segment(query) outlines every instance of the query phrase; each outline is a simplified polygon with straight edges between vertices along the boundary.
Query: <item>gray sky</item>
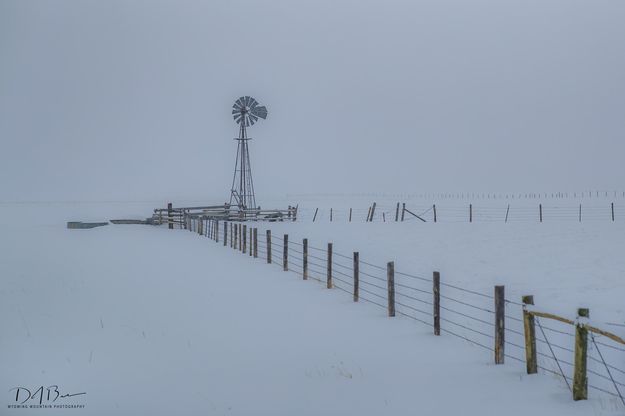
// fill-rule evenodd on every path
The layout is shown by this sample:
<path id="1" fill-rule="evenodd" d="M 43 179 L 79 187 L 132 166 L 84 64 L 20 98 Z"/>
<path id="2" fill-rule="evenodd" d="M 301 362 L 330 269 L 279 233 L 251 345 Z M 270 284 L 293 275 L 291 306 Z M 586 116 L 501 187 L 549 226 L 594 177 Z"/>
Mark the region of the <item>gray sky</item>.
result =
<path id="1" fill-rule="evenodd" d="M 502 1 L 439 0 L 425 1 L 240 1 L 0 0 L 0 200 L 94 200 L 200 198 L 227 200 L 235 158 L 237 128 L 230 115 L 232 102 L 241 95 L 252 95 L 269 108 L 269 119 L 250 128 L 252 165 L 259 203 L 263 195 L 296 192 L 546 191 L 624 188 L 625 122 L 625 1 Z"/>

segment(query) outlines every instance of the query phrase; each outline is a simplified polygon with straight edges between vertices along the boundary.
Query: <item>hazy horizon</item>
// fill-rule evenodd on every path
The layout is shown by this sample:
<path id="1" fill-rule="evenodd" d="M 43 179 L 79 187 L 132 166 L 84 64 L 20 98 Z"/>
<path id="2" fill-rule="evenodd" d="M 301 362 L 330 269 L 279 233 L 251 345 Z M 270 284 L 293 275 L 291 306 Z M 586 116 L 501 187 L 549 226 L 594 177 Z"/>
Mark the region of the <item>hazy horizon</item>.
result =
<path id="1" fill-rule="evenodd" d="M 230 114 L 232 104 L 240 95 L 251 95 L 269 109 L 269 117 L 249 129 L 252 170 L 259 203 L 265 195 L 308 193 L 353 193 L 622 191 L 625 119 L 625 3 L 612 1 L 362 1 L 68 1 L 0 0 L 0 201 L 61 200 L 109 200 L 228 199 L 235 160 L 237 127 Z"/>

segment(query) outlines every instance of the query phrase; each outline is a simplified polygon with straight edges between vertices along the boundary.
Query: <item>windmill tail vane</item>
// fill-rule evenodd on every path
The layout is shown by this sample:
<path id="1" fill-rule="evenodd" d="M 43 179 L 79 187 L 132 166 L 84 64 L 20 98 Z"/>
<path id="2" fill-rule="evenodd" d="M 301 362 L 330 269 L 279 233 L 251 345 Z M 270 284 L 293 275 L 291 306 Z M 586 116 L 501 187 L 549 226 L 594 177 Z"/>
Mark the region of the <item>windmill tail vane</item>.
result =
<path id="1" fill-rule="evenodd" d="M 232 116 L 236 123 L 239 124 L 239 137 L 234 139 L 238 142 L 237 149 L 237 153 L 231 191 L 230 206 L 236 205 L 241 210 L 257 209 L 253 183 L 248 145 L 247 128 L 255 124 L 260 119 L 266 119 L 268 114 L 267 110 L 265 106 L 260 106 L 257 100 L 249 96 L 244 96 L 236 100 L 232 108 Z"/>

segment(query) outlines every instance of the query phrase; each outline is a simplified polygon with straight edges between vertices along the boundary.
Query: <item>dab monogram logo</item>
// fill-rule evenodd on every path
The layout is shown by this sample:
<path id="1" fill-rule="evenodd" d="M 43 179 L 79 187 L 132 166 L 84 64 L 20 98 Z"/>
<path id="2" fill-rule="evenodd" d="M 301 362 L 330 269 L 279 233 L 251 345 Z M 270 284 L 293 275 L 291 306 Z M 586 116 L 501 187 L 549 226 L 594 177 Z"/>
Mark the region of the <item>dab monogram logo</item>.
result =
<path id="1" fill-rule="evenodd" d="M 65 393 L 61 391 L 58 385 L 52 385 L 48 386 L 37 386 L 30 388 L 19 386 L 13 388 L 9 390 L 11 402 L 7 407 L 13 409 L 58 408 L 84 408 L 85 404 L 76 402 L 80 396 L 85 396 L 87 392 L 73 393 Z M 71 403 L 68 399 L 74 398 Z"/>

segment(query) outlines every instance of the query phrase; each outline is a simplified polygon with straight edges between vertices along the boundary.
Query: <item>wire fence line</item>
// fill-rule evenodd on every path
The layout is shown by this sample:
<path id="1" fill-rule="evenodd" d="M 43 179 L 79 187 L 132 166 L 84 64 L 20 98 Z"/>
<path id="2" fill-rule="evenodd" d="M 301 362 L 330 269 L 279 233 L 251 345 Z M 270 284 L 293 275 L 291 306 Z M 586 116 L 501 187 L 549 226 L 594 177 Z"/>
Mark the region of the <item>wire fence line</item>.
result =
<path id="1" fill-rule="evenodd" d="M 462 205 L 443 202 L 438 204 L 411 203 L 381 204 L 373 203 L 367 208 L 313 208 L 299 207 L 297 213 L 297 221 L 328 222 L 426 222 L 440 223 L 477 222 L 483 223 L 496 222 L 504 223 L 529 222 L 613 222 L 625 219 L 625 204 L 621 198 L 614 202 L 606 200 L 572 204 L 571 200 L 558 203 L 548 201 L 544 202 L 540 201 L 534 204 L 530 205 L 507 201 L 491 201 L 487 204 L 479 202 Z"/>
<path id="2" fill-rule="evenodd" d="M 416 199 L 437 200 L 535 200 L 559 200 L 574 199 L 578 200 L 625 199 L 625 190 L 579 190 L 575 191 L 541 192 L 437 192 L 415 193 L 332 193 L 298 194 L 287 194 L 288 198 L 296 197 L 300 200 L 310 199 L 314 201 L 317 201 L 329 198 L 333 200 L 358 199 L 367 199 L 374 198 L 381 199 L 385 201 L 396 200 L 411 200 Z"/>
<path id="3" fill-rule="evenodd" d="M 330 244 L 324 248 L 278 236 L 258 232 L 252 233 L 253 227 L 245 227 L 249 234 L 242 245 L 241 226 L 230 227 L 228 223 L 203 220 L 204 224 L 190 223 L 189 230 L 204 235 L 251 256 L 263 258 L 267 262 L 350 295 L 356 300 L 363 301 L 398 315 L 435 329 L 438 314 L 438 332 L 458 338 L 497 354 L 498 345 L 503 357 L 519 363 L 526 363 L 529 373 L 528 316 L 533 317 L 539 330 L 533 338 L 536 368 L 542 372 L 558 376 L 569 389 L 576 378 L 576 360 L 578 337 L 577 330 L 585 326 L 565 319 L 555 320 L 549 325 L 545 325 L 527 304 L 502 297 L 498 311 L 496 290 L 491 294 L 440 281 L 436 288 L 434 274 L 431 278 L 392 267 L 392 279 L 389 275 L 389 264 L 383 266 L 335 250 Z M 622 391 L 625 386 L 625 369 L 622 365 L 625 348 L 602 330 L 600 334 L 591 332 L 584 367 L 584 374 L 587 378 L 587 388 L 621 400 L 624 406 Z M 504 325 L 498 336 L 498 312 Z"/>

